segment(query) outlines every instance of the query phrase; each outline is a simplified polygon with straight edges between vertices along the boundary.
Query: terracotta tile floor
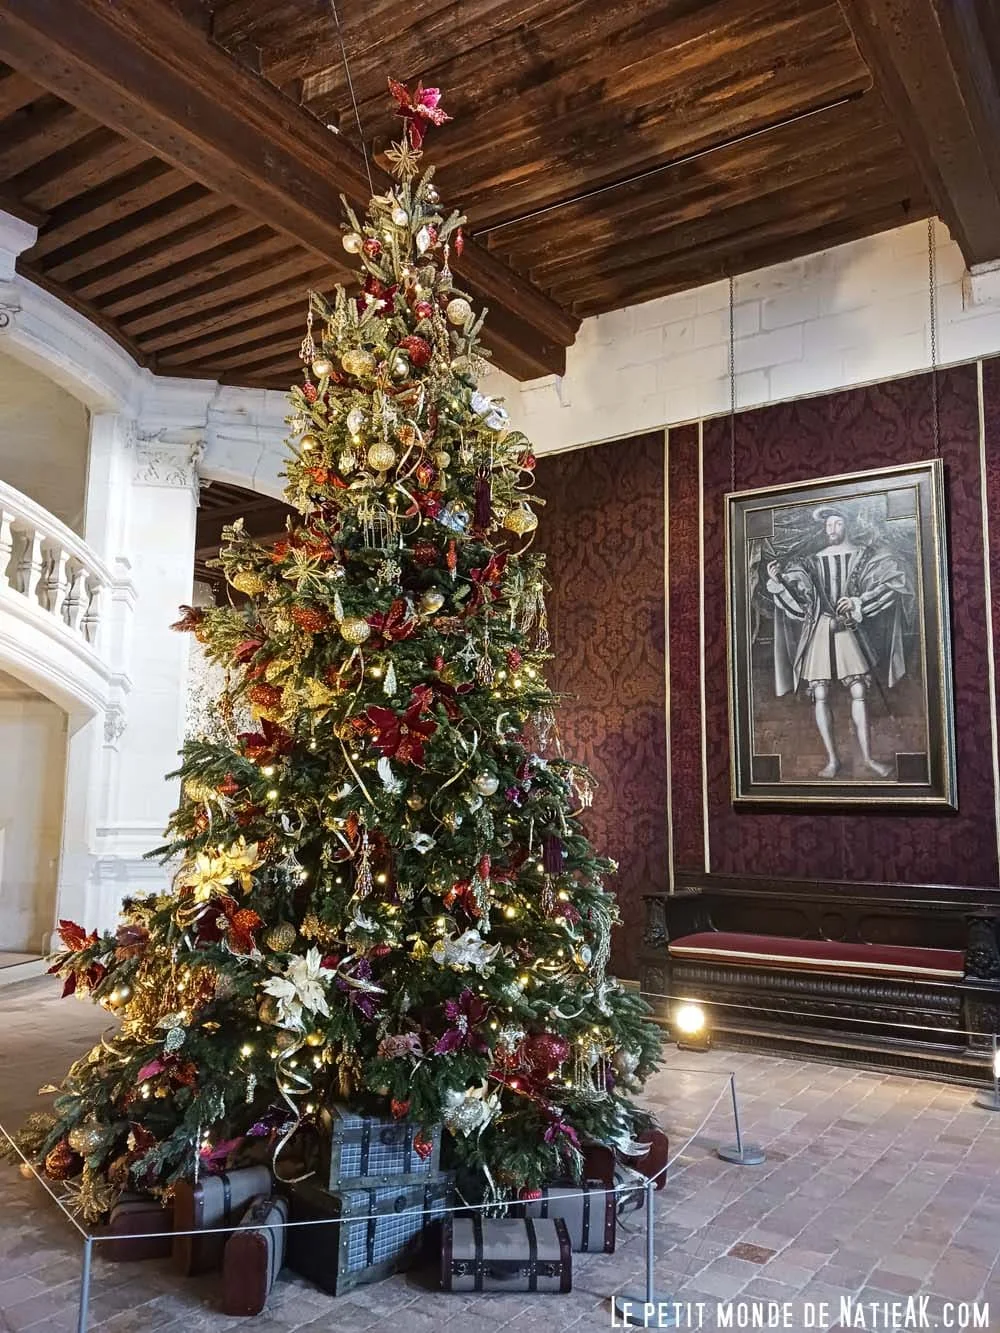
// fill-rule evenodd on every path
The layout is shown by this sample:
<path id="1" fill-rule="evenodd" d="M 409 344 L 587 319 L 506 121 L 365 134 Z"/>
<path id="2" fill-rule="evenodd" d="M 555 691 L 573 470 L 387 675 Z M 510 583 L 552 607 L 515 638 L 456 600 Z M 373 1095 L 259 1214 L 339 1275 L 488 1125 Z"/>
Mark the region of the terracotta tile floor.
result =
<path id="1" fill-rule="evenodd" d="M 781 1328 L 840 1328 L 842 1296 L 877 1302 L 878 1315 L 890 1303 L 924 1295 L 926 1323 L 898 1323 L 898 1327 L 942 1327 L 943 1302 L 990 1301 L 989 1328 L 1000 1328 L 1000 1116 L 976 1108 L 969 1089 L 824 1065 L 718 1051 L 700 1056 L 668 1049 L 666 1064 L 647 1091 L 677 1149 L 725 1095 L 678 1163 L 656 1205 L 656 1287 L 683 1303 L 679 1327 L 719 1327 L 717 1304 L 735 1301 L 748 1319 L 754 1302 L 792 1302 Z M 109 1333 L 181 1333 L 252 1326 L 259 1333 L 338 1328 L 397 1333 L 492 1333 L 500 1328 L 582 1333 L 611 1327 L 610 1293 L 641 1288 L 645 1242 L 632 1216 L 613 1256 L 574 1256 L 574 1290 L 569 1296 L 451 1296 L 409 1273 L 334 1300 L 290 1275 L 280 1280 L 264 1315 L 250 1321 L 219 1315 L 215 1279 L 179 1280 L 166 1264 L 112 1265 L 95 1258 L 90 1327 Z M 74 1329 L 80 1241 L 33 1181 L 4 1165 L 0 1169 L 0 1333 Z M 61 1074 L 72 1057 L 100 1031 L 102 1014 L 83 1003 L 59 1000 L 49 979 L 6 987 L 0 994 L 0 1121 L 11 1126 L 32 1106 L 34 1089 Z M 736 1069 L 745 1135 L 767 1148 L 767 1164 L 751 1169 L 725 1164 L 714 1155 L 715 1145 L 733 1138 L 725 1075 Z M 876 1327 L 870 1315 L 845 1327 Z"/>

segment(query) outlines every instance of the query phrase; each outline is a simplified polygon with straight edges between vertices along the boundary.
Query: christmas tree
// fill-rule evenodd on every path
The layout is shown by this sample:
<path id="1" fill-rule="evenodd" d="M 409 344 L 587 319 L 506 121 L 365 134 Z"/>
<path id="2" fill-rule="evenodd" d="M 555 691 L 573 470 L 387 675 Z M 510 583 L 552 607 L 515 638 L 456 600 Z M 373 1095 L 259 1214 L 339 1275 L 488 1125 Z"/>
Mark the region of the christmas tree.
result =
<path id="1" fill-rule="evenodd" d="M 660 1039 L 643 1003 L 606 974 L 616 904 L 602 883 L 615 866 L 592 850 L 579 819 L 592 796 L 587 774 L 553 746 L 555 697 L 543 679 L 548 646 L 542 558 L 533 552 L 532 447 L 476 384 L 485 367 L 478 317 L 449 269 L 463 254 L 462 216 L 442 210 L 431 170 L 420 167 L 424 129 L 446 119 L 435 90 L 390 85 L 405 127 L 389 154 L 394 182 L 360 221 L 346 204 L 344 247 L 360 264 L 360 293 L 310 298 L 302 384 L 292 389 L 287 496 L 302 516 L 274 546 L 260 545 L 234 525 L 220 559 L 228 582 L 242 597 L 223 607 L 185 611 L 180 623 L 226 671 L 222 738 L 191 740 L 182 754 L 182 797 L 161 852 L 178 864 L 171 892 L 126 902 L 118 932 L 101 936 L 64 921 L 53 972 L 118 1015 L 119 1028 L 76 1063 L 55 1093 L 53 1114 L 33 1116 L 19 1142 L 52 1177 L 70 1180 L 83 1215 L 96 1220 L 125 1186 L 159 1190 L 264 1142 L 279 1175 L 332 1101 L 341 1100 L 450 1130 L 454 1158 L 508 1193 L 578 1170 L 585 1142 L 627 1144 L 649 1121 L 628 1098 L 654 1066 Z"/>

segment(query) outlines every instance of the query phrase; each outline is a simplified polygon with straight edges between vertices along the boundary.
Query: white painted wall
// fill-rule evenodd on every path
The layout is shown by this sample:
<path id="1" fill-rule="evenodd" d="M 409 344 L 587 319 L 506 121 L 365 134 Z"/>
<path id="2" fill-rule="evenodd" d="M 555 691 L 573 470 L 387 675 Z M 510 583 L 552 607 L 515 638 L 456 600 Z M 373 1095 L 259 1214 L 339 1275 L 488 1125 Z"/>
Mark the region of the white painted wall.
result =
<path id="1" fill-rule="evenodd" d="M 45 946 L 54 923 L 62 823 L 63 791 L 65 776 L 67 716 L 56 705 L 12 677 L 0 672 L 0 950 L 40 952 Z"/>
<path id="2" fill-rule="evenodd" d="M 83 534 L 89 425 L 87 410 L 81 402 L 42 373 L 0 352 L 0 479 L 22 491 L 79 534 Z"/>
<path id="3" fill-rule="evenodd" d="M 735 279 L 735 356 L 737 409 L 743 409 L 923 371 L 931 364 L 927 225 L 923 221 Z M 494 371 L 488 391 L 504 395 L 514 423 L 530 437 L 539 453 L 570 448 L 729 412 L 729 284 L 720 282 L 586 320 L 568 353 L 566 374 L 519 385 Z M 938 365 L 957 363 L 1000 352 L 1000 292 L 991 297 L 984 280 L 972 294 L 961 255 L 942 223 L 936 224 Z"/>

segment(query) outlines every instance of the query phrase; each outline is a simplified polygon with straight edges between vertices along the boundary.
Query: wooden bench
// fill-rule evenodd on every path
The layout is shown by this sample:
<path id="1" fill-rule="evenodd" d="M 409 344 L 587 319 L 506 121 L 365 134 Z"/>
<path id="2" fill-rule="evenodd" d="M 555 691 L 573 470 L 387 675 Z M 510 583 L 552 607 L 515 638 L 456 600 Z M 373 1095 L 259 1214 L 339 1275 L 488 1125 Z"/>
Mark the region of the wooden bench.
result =
<path id="1" fill-rule="evenodd" d="M 646 914 L 641 975 L 642 990 L 665 1026 L 676 1003 L 694 999 L 706 1009 L 713 1035 L 724 1044 L 908 1070 L 961 1080 L 985 1078 L 992 1032 L 1000 1032 L 1000 890 L 914 885 L 775 880 L 764 877 L 679 875 L 675 891 L 644 895 Z"/>

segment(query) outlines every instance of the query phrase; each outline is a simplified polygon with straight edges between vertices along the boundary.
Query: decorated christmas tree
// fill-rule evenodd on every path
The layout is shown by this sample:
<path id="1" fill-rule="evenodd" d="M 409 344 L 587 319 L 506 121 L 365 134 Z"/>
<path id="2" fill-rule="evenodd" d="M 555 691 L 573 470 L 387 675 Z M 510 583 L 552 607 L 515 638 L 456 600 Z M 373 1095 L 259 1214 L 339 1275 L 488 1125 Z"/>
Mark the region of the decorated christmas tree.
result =
<path id="1" fill-rule="evenodd" d="M 55 966 L 70 992 L 89 995 L 119 1016 L 118 1029 L 75 1063 L 55 1095 L 52 1114 L 33 1115 L 19 1141 L 53 1178 L 70 1179 L 83 1215 L 95 1221 L 125 1187 L 159 1190 L 263 1144 L 279 1175 L 321 1131 L 323 1110 L 337 1100 L 450 1130 L 453 1157 L 506 1193 L 579 1170 L 581 1145 L 594 1141 L 625 1145 L 649 1122 L 628 1098 L 654 1066 L 660 1038 L 642 1002 L 605 973 L 617 906 L 602 881 L 615 867 L 591 848 L 579 817 L 592 798 L 587 772 L 559 754 L 550 688 L 542 557 L 530 551 L 535 529 L 532 447 L 477 385 L 485 366 L 478 316 L 449 268 L 461 266 L 463 218 L 445 211 L 420 151 L 426 125 L 446 120 L 435 91 L 391 85 L 405 129 L 389 154 L 395 181 L 360 221 L 348 207 L 343 246 L 360 264 L 360 291 L 310 299 L 302 384 L 292 389 L 287 497 L 302 516 L 274 546 L 260 545 L 235 524 L 221 557 L 233 604 L 185 613 L 180 623 L 226 671 L 222 738 L 191 740 L 182 754 L 182 798 L 161 851 L 176 867 L 172 891 L 126 902 L 117 933 L 99 935 L 64 921 Z"/>

